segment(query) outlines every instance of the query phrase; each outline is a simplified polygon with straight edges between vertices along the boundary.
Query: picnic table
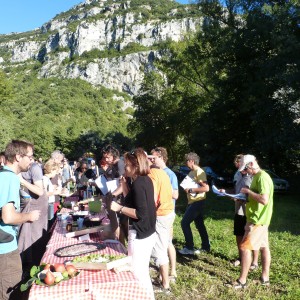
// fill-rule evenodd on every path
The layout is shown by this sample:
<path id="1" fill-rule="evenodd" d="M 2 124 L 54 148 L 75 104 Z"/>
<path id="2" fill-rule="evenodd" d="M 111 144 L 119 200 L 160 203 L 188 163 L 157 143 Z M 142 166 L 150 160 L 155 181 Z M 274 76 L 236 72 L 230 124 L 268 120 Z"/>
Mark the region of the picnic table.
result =
<path id="1" fill-rule="evenodd" d="M 117 273 L 111 270 L 80 270 L 80 273 L 75 277 L 66 281 L 61 281 L 58 285 L 50 286 L 33 285 L 30 290 L 28 300 L 38 300 L 45 299 L 66 300 L 76 299 L 83 300 L 127 300 L 125 299 L 147 300 L 151 299 L 144 288 L 139 285 L 138 281 L 130 271 L 122 272 Z M 60 226 L 59 222 L 56 222 L 53 227 L 52 235 L 47 245 L 46 250 L 42 258 L 41 262 L 53 264 L 56 263 L 62 263 L 74 257 L 59 257 L 53 254 L 59 248 L 75 244 L 82 243 L 78 238 L 69 238 L 65 236 L 67 231 L 64 227 Z M 103 232 L 91 233 L 89 242 L 103 243 L 107 247 L 94 253 L 114 255 L 127 254 L 126 248 L 119 242 L 115 240 L 103 240 Z"/>

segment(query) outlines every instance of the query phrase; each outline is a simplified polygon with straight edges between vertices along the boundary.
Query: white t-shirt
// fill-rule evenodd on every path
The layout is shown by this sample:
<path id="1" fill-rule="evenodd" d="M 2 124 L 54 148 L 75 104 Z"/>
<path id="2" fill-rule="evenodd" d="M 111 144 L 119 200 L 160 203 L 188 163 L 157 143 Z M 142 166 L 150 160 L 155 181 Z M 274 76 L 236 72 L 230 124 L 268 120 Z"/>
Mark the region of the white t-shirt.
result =
<path id="1" fill-rule="evenodd" d="M 51 182 L 50 178 L 44 175 L 43 178 L 43 183 L 44 189 L 48 192 L 52 192 L 54 191 L 52 182 Z M 48 197 L 48 202 L 50 203 L 54 203 L 55 201 L 55 195 L 52 195 Z"/>

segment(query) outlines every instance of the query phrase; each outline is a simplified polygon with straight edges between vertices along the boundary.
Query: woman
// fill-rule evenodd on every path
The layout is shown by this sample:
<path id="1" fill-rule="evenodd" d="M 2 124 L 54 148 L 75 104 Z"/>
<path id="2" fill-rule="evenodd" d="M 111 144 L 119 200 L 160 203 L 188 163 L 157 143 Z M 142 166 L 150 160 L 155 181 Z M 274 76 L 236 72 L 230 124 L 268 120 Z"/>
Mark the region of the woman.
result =
<path id="1" fill-rule="evenodd" d="M 143 149 L 139 148 L 129 153 L 125 153 L 124 157 L 125 165 L 125 176 L 130 177 L 133 182 L 130 190 L 126 196 L 124 201 L 125 205 L 123 206 L 113 201 L 111 204 L 111 210 L 121 213 L 129 217 L 129 223 L 131 226 L 130 234 L 131 238 L 128 246 L 129 250 L 128 254 L 132 256 L 132 270 L 136 277 L 140 282 L 148 291 L 152 299 L 154 299 L 153 289 L 149 273 L 149 265 L 151 253 L 155 242 L 156 209 L 154 199 L 154 189 L 152 181 L 148 175 L 150 172 L 147 156 Z M 126 194 L 125 188 L 122 193 Z"/>
<path id="2" fill-rule="evenodd" d="M 94 173 L 96 178 L 99 177 L 99 169 L 95 162 L 95 160 L 91 160 L 91 163 L 90 168 Z"/>
<path id="3" fill-rule="evenodd" d="M 54 188 L 54 187 L 50 179 L 54 177 L 60 170 L 60 164 L 55 163 L 54 159 L 50 159 L 45 163 L 44 167 L 43 186 L 45 191 L 48 198 L 49 207 L 48 208 L 48 219 L 49 221 L 53 219 L 54 215 L 54 209 L 55 195 L 59 195 L 60 191 L 62 190 L 58 187 Z"/>

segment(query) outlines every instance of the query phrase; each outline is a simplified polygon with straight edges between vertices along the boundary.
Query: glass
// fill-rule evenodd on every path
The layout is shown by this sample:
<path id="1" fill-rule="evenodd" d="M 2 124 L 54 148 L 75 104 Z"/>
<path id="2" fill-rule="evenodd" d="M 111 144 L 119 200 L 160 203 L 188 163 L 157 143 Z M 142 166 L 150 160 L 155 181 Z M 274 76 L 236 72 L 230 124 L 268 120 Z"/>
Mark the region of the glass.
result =
<path id="1" fill-rule="evenodd" d="M 35 159 L 34 158 L 34 155 L 28 156 L 30 155 L 22 155 L 22 157 L 26 156 L 27 157 L 31 160 Z"/>

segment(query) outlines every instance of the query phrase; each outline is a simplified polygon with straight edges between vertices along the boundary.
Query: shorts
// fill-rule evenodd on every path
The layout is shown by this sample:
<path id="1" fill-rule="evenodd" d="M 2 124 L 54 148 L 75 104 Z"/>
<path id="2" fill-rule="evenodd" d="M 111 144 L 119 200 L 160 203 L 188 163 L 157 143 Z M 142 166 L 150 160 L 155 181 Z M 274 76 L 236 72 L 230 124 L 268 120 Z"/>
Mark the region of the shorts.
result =
<path id="1" fill-rule="evenodd" d="M 175 216 L 174 212 L 171 213 L 165 216 L 157 216 L 156 225 L 156 234 L 155 245 L 152 251 L 152 257 L 154 258 L 156 266 L 159 267 L 162 265 L 168 264 L 169 260 L 168 258 L 168 254 L 167 250 L 169 245 L 170 233 L 171 228 L 172 228 Z"/>
<path id="2" fill-rule="evenodd" d="M 244 236 L 245 232 L 246 220 L 246 216 L 242 216 L 242 215 L 235 214 L 234 219 L 234 235 L 239 236 Z"/>
<path id="3" fill-rule="evenodd" d="M 268 225 L 256 225 L 251 223 L 247 223 L 245 227 L 245 234 L 242 241 L 240 246 L 241 250 L 258 250 L 261 248 L 267 248 L 269 247 L 268 234 Z"/>

